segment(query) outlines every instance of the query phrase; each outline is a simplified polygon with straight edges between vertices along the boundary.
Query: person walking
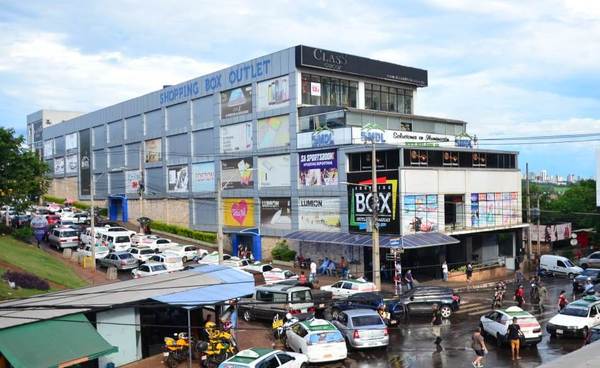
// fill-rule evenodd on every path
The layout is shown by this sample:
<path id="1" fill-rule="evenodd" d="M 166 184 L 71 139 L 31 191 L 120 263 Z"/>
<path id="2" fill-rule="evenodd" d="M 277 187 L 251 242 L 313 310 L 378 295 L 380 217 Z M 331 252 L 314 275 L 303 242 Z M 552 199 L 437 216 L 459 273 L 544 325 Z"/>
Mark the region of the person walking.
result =
<path id="1" fill-rule="evenodd" d="M 304 285 L 306 285 L 308 281 L 306 275 L 305 276 L 305 271 L 302 270 L 299 276 L 298 280 L 299 284 Z"/>
<path id="2" fill-rule="evenodd" d="M 519 285 L 515 292 L 514 299 L 517 303 L 520 309 L 521 308 L 522 308 L 525 302 L 524 296 L 525 294 L 523 285 Z"/>
<path id="3" fill-rule="evenodd" d="M 348 271 L 348 264 L 345 258 L 345 257 L 342 256 L 340 262 L 341 275 L 342 279 L 347 279 Z"/>
<path id="4" fill-rule="evenodd" d="M 521 360 L 520 353 L 520 339 L 523 334 L 520 327 L 517 323 L 517 318 L 513 316 L 512 324 L 509 325 L 507 333 L 511 348 L 512 354 L 512 360 Z"/>
<path id="5" fill-rule="evenodd" d="M 442 349 L 441 344 L 442 340 L 441 336 L 442 314 L 438 304 L 433 304 L 432 309 L 432 318 L 431 322 L 432 328 L 432 332 L 435 337 L 434 343 L 439 351 Z"/>
<path id="6" fill-rule="evenodd" d="M 534 306 L 538 306 L 540 298 L 539 293 L 539 285 L 537 281 L 535 281 L 531 283 L 530 298 L 532 307 Z"/>
<path id="7" fill-rule="evenodd" d="M 471 263 L 469 262 L 466 267 L 466 272 L 465 270 L 467 282 L 467 289 L 470 289 L 472 286 L 472 281 L 473 267 Z"/>
<path id="8" fill-rule="evenodd" d="M 406 273 L 404 278 L 407 285 L 407 289 L 410 290 L 414 289 L 413 288 L 414 279 L 412 275 L 412 271 L 409 269 Z"/>
<path id="9" fill-rule="evenodd" d="M 309 281 L 312 283 L 314 283 L 317 277 L 317 265 L 315 261 L 311 259 L 310 268 Z"/>
<path id="10" fill-rule="evenodd" d="M 482 361 L 487 351 L 487 348 L 485 344 L 485 339 L 481 334 L 482 332 L 481 327 L 478 327 L 472 335 L 472 341 L 471 345 L 475 353 L 475 358 L 472 362 L 472 365 L 477 368 L 483 367 Z"/>
<path id="11" fill-rule="evenodd" d="M 568 302 L 567 298 L 565 294 L 565 290 L 561 290 L 559 295 L 558 302 L 558 307 L 559 311 L 561 311 L 565 308 L 568 303 Z"/>
<path id="12" fill-rule="evenodd" d="M 444 260 L 442 267 L 443 281 L 446 282 L 448 281 L 448 266 L 446 261 Z"/>
<path id="13" fill-rule="evenodd" d="M 539 285 L 539 289 L 538 294 L 539 294 L 538 298 L 538 306 L 540 313 L 543 313 L 545 308 L 544 305 L 548 295 L 548 291 L 544 284 L 543 285 L 540 281 Z"/>

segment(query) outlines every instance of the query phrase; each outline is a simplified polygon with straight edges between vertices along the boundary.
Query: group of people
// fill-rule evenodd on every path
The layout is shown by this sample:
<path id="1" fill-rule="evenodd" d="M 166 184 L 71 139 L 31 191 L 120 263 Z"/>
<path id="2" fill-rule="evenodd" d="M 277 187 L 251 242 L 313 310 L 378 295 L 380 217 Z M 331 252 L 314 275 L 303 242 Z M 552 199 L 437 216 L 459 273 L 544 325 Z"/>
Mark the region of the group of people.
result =
<path id="1" fill-rule="evenodd" d="M 327 257 L 325 257 L 321 262 L 317 269 L 317 265 L 313 260 L 310 265 L 310 276 L 312 280 L 316 279 L 317 274 L 333 276 L 337 274 L 337 270 L 338 266 L 335 261 Z M 346 259 L 342 256 L 340 260 L 339 265 L 340 276 L 344 279 L 348 277 L 348 263 Z"/>
<path id="2" fill-rule="evenodd" d="M 249 247 L 244 246 L 240 246 L 238 249 L 238 258 L 242 259 L 246 259 L 252 261 L 254 261 L 253 255 Z"/>

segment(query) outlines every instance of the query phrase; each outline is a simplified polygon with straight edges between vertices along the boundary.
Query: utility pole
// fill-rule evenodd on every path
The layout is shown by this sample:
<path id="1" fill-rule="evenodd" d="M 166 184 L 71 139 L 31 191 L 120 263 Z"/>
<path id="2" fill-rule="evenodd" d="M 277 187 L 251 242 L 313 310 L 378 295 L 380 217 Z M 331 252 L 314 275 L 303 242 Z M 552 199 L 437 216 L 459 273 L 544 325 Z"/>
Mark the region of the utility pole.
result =
<path id="1" fill-rule="evenodd" d="M 527 210 L 528 237 L 527 250 L 527 264 L 528 266 L 531 260 L 532 245 L 531 216 L 531 208 L 530 193 L 529 176 L 529 172 L 528 163 L 526 163 L 526 180 Z M 539 232 L 538 235 L 539 237 Z"/>
<path id="2" fill-rule="evenodd" d="M 92 239 L 91 240 L 92 243 L 90 249 L 91 247 L 92 267 L 92 272 L 95 272 L 96 268 L 96 245 L 95 222 L 94 198 L 95 188 L 95 178 L 92 171 L 91 175 L 91 179 L 90 198 L 91 202 L 90 213 L 90 226 Z"/>
<path id="3" fill-rule="evenodd" d="M 144 152 L 143 143 L 140 143 L 140 148 L 141 146 L 140 152 L 139 163 L 140 177 L 139 190 L 140 212 L 140 218 L 144 218 L 144 212 L 143 195 L 145 190 L 144 177 L 144 171 L 142 166 L 143 164 Z M 144 229 L 144 225 L 140 221 L 140 233 L 144 234 L 145 233 Z"/>
<path id="4" fill-rule="evenodd" d="M 372 199 L 371 203 L 372 217 L 372 254 L 373 276 L 373 281 L 377 290 L 381 290 L 380 261 L 379 233 L 378 226 L 378 213 L 379 201 L 377 187 L 377 170 L 376 151 L 375 140 L 373 137 L 372 142 L 372 157 L 371 161 L 372 167 Z"/>
<path id="5" fill-rule="evenodd" d="M 223 265 L 223 257 L 224 253 L 223 244 L 223 220 L 222 215 L 223 217 L 222 200 L 222 188 L 221 177 L 222 176 L 218 175 L 217 180 L 217 201 L 216 205 L 217 215 L 217 234 L 218 256 L 218 263 Z"/>
<path id="6" fill-rule="evenodd" d="M 537 221 L 537 243 L 538 257 L 541 257 L 540 231 L 540 220 L 541 216 L 540 203 L 540 196 L 538 193 L 537 200 L 537 211 L 535 212 L 538 212 Z"/>

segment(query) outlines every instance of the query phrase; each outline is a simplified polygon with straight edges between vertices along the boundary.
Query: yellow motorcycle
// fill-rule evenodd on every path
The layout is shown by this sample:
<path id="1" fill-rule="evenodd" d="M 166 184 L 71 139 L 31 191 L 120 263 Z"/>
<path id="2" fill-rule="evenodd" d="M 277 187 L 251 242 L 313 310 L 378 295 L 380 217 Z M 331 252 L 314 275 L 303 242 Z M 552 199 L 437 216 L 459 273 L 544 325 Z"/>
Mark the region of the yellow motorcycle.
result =
<path id="1" fill-rule="evenodd" d="M 202 359 L 205 367 L 216 367 L 222 362 L 236 354 L 238 351 L 237 343 L 230 332 L 228 328 L 221 330 L 217 329 L 215 322 L 207 322 L 205 326 L 206 333 L 208 336 L 208 341 L 203 344 L 201 349 L 199 349 L 202 353 Z"/>
<path id="2" fill-rule="evenodd" d="M 175 368 L 182 362 L 188 359 L 189 355 L 190 344 L 190 340 L 186 333 L 182 332 L 174 335 L 174 337 L 164 337 L 165 347 L 165 352 L 162 354 L 165 358 L 164 362 L 167 367 L 171 368 Z"/>

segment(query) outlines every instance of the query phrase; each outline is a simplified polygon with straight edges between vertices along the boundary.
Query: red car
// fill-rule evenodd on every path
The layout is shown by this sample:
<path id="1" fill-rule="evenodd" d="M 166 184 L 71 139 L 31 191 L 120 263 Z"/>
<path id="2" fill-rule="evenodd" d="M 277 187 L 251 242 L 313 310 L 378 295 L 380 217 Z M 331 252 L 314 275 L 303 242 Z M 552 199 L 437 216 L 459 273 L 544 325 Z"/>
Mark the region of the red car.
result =
<path id="1" fill-rule="evenodd" d="M 48 225 L 52 225 L 58 223 L 60 219 L 60 216 L 56 215 L 47 215 L 46 217 L 48 224 Z"/>

